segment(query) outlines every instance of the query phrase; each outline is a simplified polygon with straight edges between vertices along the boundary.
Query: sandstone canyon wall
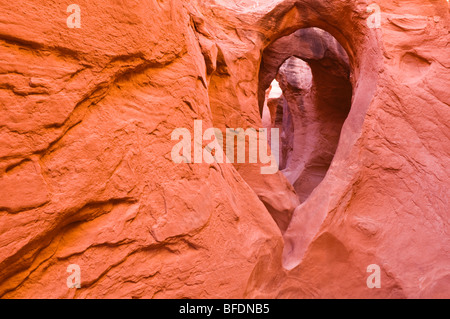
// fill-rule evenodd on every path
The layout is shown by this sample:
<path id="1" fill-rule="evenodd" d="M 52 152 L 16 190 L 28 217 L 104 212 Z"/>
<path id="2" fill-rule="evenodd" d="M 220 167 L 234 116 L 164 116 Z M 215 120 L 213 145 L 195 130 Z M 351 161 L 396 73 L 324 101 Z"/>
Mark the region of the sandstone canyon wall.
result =
<path id="1" fill-rule="evenodd" d="M 74 1 L 81 9 L 81 28 L 67 28 L 67 1 L 0 1 L 0 298 L 450 298 L 449 186 L 450 148 L 449 138 L 450 102 L 449 6 L 447 0 L 259 0 Z M 267 89 L 274 78 L 278 78 L 291 119 L 291 160 L 284 170 L 268 176 L 260 173 L 262 164 L 196 163 L 173 163 L 171 132 L 180 127 L 194 132 L 194 120 L 202 120 L 203 128 L 262 128 L 261 114 Z M 303 87 L 291 79 L 299 64 L 279 69 L 290 56 L 304 60 L 312 70 L 311 86 Z M 81 269 L 81 288 L 70 290 L 66 284 L 68 266 L 76 264 Z M 375 263 L 381 268 L 381 288 L 367 288 L 367 267 Z M 381 8 L 379 24 L 371 20 L 375 3 Z M 306 182 L 319 175 L 319 182 Z"/>

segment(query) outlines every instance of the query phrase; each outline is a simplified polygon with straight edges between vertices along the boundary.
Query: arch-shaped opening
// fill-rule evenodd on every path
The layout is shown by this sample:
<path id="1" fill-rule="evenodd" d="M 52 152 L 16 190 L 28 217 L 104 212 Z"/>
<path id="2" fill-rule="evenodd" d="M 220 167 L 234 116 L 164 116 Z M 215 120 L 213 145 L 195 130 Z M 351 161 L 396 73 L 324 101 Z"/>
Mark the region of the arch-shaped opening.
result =
<path id="1" fill-rule="evenodd" d="M 258 40 L 243 51 L 223 50 L 227 44 L 217 46 L 217 67 L 211 76 L 209 84 L 209 95 L 214 125 L 220 127 L 260 127 L 265 98 L 266 92 L 284 62 L 291 57 L 299 58 L 309 65 L 313 78 L 313 101 L 326 107 L 330 102 L 347 101 L 341 104 L 347 108 L 341 121 L 343 125 L 339 124 L 339 131 L 334 158 L 324 178 L 304 202 L 300 203 L 299 196 L 294 192 L 295 175 L 290 175 L 291 184 L 282 172 L 272 175 L 260 175 L 260 165 L 234 165 L 238 172 L 266 206 L 283 233 L 284 242 L 283 265 L 286 269 L 292 269 L 301 262 L 310 244 L 317 235 L 330 210 L 338 208 L 341 202 L 345 202 L 348 193 L 356 179 L 360 168 L 351 158 L 358 150 L 357 145 L 362 132 L 365 115 L 376 93 L 379 74 L 383 67 L 382 60 L 382 52 L 379 42 L 380 33 L 375 29 L 368 28 L 365 20 L 368 16 L 365 5 L 348 3 L 337 0 L 322 2 L 303 0 L 286 0 L 272 4 L 269 13 L 246 15 L 241 21 L 249 21 L 249 26 L 255 24 L 260 28 L 257 34 Z M 297 43 L 297 49 L 301 51 L 299 55 L 289 52 L 273 66 L 270 66 L 264 56 L 275 43 L 291 36 L 297 32 L 303 33 L 304 44 Z M 244 70 L 249 70 L 258 77 L 256 84 L 248 77 L 243 81 Z M 336 45 L 324 46 L 323 40 L 330 36 Z M 339 95 L 332 93 L 344 88 L 347 94 Z M 344 81 L 338 81 L 341 74 L 346 74 Z M 333 52 L 341 58 L 330 59 Z M 319 54 L 321 62 L 313 58 Z M 309 57 L 305 56 L 305 52 L 311 53 Z M 327 84 L 336 83 L 334 87 Z"/>
<path id="2" fill-rule="evenodd" d="M 342 128 L 350 110 L 353 90 L 351 85 L 349 59 L 345 50 L 331 34 L 319 28 L 305 28 L 296 31 L 275 41 L 264 50 L 259 73 L 259 106 L 265 128 L 280 128 L 280 168 L 294 188 L 301 202 L 305 202 L 315 188 L 321 183 L 327 173 L 336 152 Z"/>

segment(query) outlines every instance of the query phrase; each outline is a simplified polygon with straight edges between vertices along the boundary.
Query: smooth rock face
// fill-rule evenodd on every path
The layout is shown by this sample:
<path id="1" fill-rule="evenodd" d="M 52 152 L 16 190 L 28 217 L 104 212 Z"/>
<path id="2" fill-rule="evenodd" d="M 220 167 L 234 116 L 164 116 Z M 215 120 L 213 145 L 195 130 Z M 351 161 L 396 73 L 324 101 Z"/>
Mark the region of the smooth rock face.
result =
<path id="1" fill-rule="evenodd" d="M 82 28 L 68 29 L 66 1 L 0 1 L 0 43 L 0 297 L 5 298 L 450 298 L 449 181 L 450 154 L 449 123 L 449 10 L 447 0 L 398 2 L 380 0 L 380 28 L 370 28 L 369 1 L 264 0 L 256 1 L 212 0 L 176 1 L 79 1 Z M 284 100 L 271 108 L 277 110 L 280 103 L 291 111 L 291 127 L 280 122 L 288 134 L 284 141 L 293 148 L 283 166 L 290 174 L 261 175 L 261 164 L 175 164 L 171 157 L 173 129 L 186 128 L 193 133 L 194 120 L 203 120 L 203 128 L 260 128 L 266 90 L 277 74 Z M 302 63 L 294 61 L 279 73 L 279 68 L 291 55 L 306 61 L 312 71 L 310 90 L 289 78 Z M 309 175 L 293 161 L 329 165 L 318 182 L 305 182 Z M 381 288 L 367 288 L 368 266 L 375 264 L 381 268 Z M 68 265 L 80 266 L 81 289 L 67 288 Z M 289 51 L 284 58 L 277 50 L 289 50 L 289 35 L 302 43 L 303 57 Z M 303 102 L 309 112 L 306 118 L 293 114 Z M 261 63 L 272 48 L 272 67 Z M 315 140 L 308 137 L 328 136 L 328 142 Z M 300 120 L 308 119 L 310 125 L 301 129 Z M 307 148 L 298 147 L 302 138 Z"/>

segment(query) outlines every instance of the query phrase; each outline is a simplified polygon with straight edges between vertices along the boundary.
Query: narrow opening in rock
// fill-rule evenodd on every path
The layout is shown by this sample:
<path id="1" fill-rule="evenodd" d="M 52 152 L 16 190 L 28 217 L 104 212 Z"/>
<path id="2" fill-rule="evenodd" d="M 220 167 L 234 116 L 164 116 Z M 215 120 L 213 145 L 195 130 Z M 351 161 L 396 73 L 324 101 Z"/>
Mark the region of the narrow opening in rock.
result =
<path id="1" fill-rule="evenodd" d="M 294 187 L 301 202 L 305 201 L 326 176 L 331 164 L 338 145 L 342 127 L 350 111 L 352 91 L 349 62 L 346 52 L 333 36 L 323 30 L 316 28 L 309 28 L 299 30 L 274 42 L 264 50 L 260 71 L 259 96 L 263 125 L 267 128 L 280 128 L 280 169 Z"/>

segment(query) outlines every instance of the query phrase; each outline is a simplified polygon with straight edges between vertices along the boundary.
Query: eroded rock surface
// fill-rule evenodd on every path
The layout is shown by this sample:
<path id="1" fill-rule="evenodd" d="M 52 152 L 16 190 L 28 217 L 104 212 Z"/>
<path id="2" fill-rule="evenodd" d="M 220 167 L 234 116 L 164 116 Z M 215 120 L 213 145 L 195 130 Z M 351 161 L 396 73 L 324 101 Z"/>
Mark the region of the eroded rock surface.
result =
<path id="1" fill-rule="evenodd" d="M 352 87 L 350 81 L 350 70 L 348 57 L 341 45 L 328 33 L 322 30 L 313 28 L 299 30 L 292 34 L 276 41 L 264 50 L 259 77 L 259 97 L 267 88 L 267 84 L 275 77 L 283 92 L 283 97 L 273 101 L 268 101 L 269 108 L 277 108 L 271 111 L 277 118 L 273 126 L 278 127 L 283 131 L 283 139 L 281 169 L 295 189 L 301 202 L 304 202 L 323 179 L 329 168 L 336 151 L 342 126 L 348 115 L 351 105 Z"/>

